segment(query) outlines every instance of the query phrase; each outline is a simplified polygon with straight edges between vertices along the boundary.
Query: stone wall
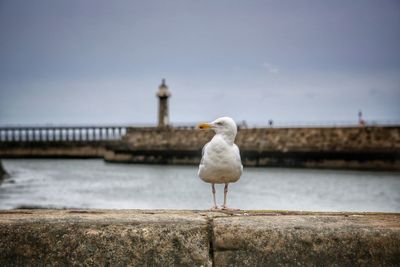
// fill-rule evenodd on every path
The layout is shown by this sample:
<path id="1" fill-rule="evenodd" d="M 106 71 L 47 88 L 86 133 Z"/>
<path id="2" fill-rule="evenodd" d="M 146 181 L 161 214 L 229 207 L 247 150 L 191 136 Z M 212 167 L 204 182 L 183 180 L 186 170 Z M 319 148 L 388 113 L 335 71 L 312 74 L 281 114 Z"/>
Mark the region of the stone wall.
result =
<path id="1" fill-rule="evenodd" d="M 123 210 L 14 210 L 12 211 L 0 211 L 0 266 L 185 266 L 398 266 L 400 257 L 400 214 L 370 213 L 326 213 L 258 211 L 216 212 L 201 211 Z"/>
<path id="2" fill-rule="evenodd" d="M 117 142 L 113 141 L 108 141 L 84 142 L 68 141 L 46 142 L 39 141 L 35 142 L 6 142 L 0 143 L 0 157 L 7 158 L 102 158 L 109 146 L 112 146 Z"/>
<path id="3" fill-rule="evenodd" d="M 240 149 L 244 165 L 249 166 L 309 167 L 330 168 L 377 169 L 400 170 L 400 127 L 351 127 L 347 128 L 267 128 L 239 129 L 236 142 Z M 182 129 L 172 128 L 166 129 L 144 128 L 129 128 L 120 147 L 107 152 L 105 156 L 105 160 L 124 162 L 180 164 L 198 164 L 201 156 L 201 148 L 213 137 L 213 132 L 193 129 Z"/>
<path id="4" fill-rule="evenodd" d="M 267 128 L 239 129 L 236 142 L 240 148 L 243 164 L 247 166 L 304 167 L 386 170 L 400 170 L 400 127 L 365 127 L 339 128 Z M 6 142 L 0 143 L 0 157 L 56 157 L 69 158 L 100 157 L 111 162 L 147 163 L 162 164 L 199 164 L 201 156 L 201 148 L 212 138 L 213 134 L 211 130 L 205 131 L 188 128 L 153 128 L 128 128 L 127 133 L 121 141 L 88 142 L 80 141 L 56 142 Z"/>
<path id="5" fill-rule="evenodd" d="M 350 151 L 400 151 L 400 127 L 339 127 L 337 128 L 261 128 L 239 129 L 236 140 L 236 144 L 243 150 L 264 151 Z M 122 139 L 128 144 L 130 149 L 158 149 L 173 148 L 179 150 L 186 150 L 199 149 L 212 138 L 213 134 L 212 130 L 207 131 L 187 128 L 186 129 L 174 128 L 163 129 L 155 128 L 128 128 L 127 135 Z"/>

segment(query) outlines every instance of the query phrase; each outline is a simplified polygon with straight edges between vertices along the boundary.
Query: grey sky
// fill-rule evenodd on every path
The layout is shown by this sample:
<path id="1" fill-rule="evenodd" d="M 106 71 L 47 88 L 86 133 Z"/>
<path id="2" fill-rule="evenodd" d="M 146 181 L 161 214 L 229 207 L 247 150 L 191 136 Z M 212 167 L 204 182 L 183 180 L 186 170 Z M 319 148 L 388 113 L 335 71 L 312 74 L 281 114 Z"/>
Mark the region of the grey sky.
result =
<path id="1" fill-rule="evenodd" d="M 155 123 L 157 106 L 155 93 L 162 78 L 166 78 L 172 94 L 170 111 L 172 122 L 194 122 L 208 120 L 224 115 L 258 124 L 266 123 L 269 119 L 298 122 L 355 120 L 358 110 L 362 109 L 367 120 L 400 120 L 400 1 L 345 0 L 325 1 L 285 0 L 267 1 L 101 1 L 97 0 L 73 1 L 34 1 L 0 0 L 0 124 Z"/>

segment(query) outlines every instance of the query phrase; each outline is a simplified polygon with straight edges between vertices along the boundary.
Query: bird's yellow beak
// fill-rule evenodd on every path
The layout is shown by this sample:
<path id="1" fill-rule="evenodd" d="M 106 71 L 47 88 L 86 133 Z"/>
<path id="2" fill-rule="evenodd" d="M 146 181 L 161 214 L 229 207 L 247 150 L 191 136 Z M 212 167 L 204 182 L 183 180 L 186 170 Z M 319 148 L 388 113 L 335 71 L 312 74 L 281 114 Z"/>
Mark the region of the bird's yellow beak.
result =
<path id="1" fill-rule="evenodd" d="M 197 128 L 202 129 L 208 129 L 212 127 L 212 125 L 208 123 L 200 123 L 197 127 Z"/>

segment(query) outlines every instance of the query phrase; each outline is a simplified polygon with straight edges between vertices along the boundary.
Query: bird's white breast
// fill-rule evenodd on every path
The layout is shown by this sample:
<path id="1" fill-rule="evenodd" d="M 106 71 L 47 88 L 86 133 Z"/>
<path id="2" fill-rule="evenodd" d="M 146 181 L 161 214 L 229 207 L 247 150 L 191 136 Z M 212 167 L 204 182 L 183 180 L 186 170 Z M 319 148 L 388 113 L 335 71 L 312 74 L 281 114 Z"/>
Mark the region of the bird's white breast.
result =
<path id="1" fill-rule="evenodd" d="M 223 137 L 219 135 L 215 135 L 213 139 L 208 143 L 205 146 L 203 150 L 203 156 L 199 168 L 198 174 L 200 178 L 206 182 L 213 183 L 225 183 L 236 182 L 240 178 L 243 168 L 241 162 L 240 155 L 238 147 L 234 144 L 230 144 L 225 141 Z"/>

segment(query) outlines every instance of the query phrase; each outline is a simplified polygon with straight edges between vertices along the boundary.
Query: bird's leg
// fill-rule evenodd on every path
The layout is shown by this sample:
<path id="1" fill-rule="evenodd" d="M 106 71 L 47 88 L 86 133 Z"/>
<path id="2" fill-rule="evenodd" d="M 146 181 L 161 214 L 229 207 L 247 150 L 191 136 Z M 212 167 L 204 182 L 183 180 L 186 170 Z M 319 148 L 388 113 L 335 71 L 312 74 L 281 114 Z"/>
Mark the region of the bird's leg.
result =
<path id="1" fill-rule="evenodd" d="M 216 197 L 215 193 L 216 195 L 215 185 L 216 184 L 212 183 L 212 188 L 213 198 L 213 202 L 214 204 L 212 208 L 211 209 L 211 210 L 215 210 L 218 209 L 216 202 Z"/>
<path id="2" fill-rule="evenodd" d="M 228 208 L 226 202 L 228 190 L 228 183 L 225 183 L 224 192 L 224 203 L 222 207 L 223 210 L 237 210 L 239 209 L 234 209 Z"/>
<path id="3" fill-rule="evenodd" d="M 226 201 L 228 189 L 228 183 L 225 183 L 224 190 L 224 202 L 222 208 L 223 209 L 227 209 Z"/>

